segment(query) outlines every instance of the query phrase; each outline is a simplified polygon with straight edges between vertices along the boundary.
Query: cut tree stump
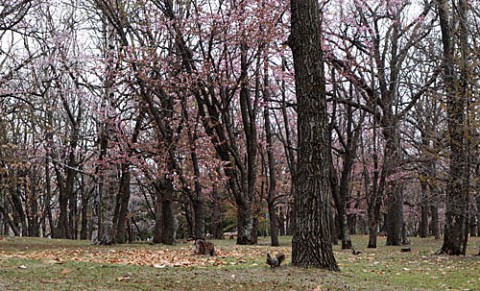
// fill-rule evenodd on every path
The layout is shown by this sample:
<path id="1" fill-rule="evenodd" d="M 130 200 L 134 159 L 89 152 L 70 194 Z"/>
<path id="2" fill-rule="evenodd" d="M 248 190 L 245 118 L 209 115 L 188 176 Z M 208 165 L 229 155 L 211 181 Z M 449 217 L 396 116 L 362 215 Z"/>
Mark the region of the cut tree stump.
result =
<path id="1" fill-rule="evenodd" d="M 405 246 L 401 248 L 401 252 L 411 252 L 411 247 L 409 246 Z"/>

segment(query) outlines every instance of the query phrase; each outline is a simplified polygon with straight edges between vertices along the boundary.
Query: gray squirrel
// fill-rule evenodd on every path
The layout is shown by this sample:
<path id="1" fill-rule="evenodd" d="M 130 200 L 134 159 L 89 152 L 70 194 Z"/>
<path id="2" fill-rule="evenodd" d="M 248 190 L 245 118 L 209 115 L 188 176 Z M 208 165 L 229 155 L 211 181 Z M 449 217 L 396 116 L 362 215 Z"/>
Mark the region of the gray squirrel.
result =
<path id="1" fill-rule="evenodd" d="M 285 254 L 281 253 L 277 253 L 275 256 L 275 257 L 270 256 L 270 254 L 267 254 L 267 258 L 266 263 L 272 267 L 270 268 L 275 268 L 280 266 L 281 264 L 285 259 Z"/>

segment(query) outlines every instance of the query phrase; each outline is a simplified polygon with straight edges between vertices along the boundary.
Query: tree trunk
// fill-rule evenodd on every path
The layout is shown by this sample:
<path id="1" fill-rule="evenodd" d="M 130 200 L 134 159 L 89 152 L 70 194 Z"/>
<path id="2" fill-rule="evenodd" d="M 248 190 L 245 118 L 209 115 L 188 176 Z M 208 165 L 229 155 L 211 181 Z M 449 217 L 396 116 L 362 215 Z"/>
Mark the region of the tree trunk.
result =
<path id="1" fill-rule="evenodd" d="M 43 213 L 45 221 L 45 227 L 44 236 L 47 236 L 54 237 L 54 230 L 55 230 L 50 203 L 51 203 L 52 196 L 51 181 L 49 162 L 50 157 L 47 155 L 45 158 L 45 192 L 46 190 L 43 208 Z M 49 234 L 46 233 L 47 225 L 49 230 Z"/>
<path id="2" fill-rule="evenodd" d="M 80 239 L 83 240 L 87 240 L 89 236 L 88 223 L 88 217 L 89 199 L 90 194 L 84 193 L 82 193 L 82 198 L 81 196 L 82 201 L 81 208 L 81 222 Z"/>
<path id="3" fill-rule="evenodd" d="M 59 204 L 58 208 L 59 210 L 59 214 L 57 223 L 53 232 L 54 238 L 67 238 L 68 228 L 68 200 L 67 191 L 65 187 L 66 185 L 64 181 L 64 178 L 59 170 L 57 165 L 54 166 L 57 178 L 57 182 L 59 190 L 59 196 L 58 200 Z"/>
<path id="4" fill-rule="evenodd" d="M 118 213 L 115 218 L 116 228 L 116 243 L 125 243 L 127 236 L 127 226 L 128 206 L 130 198 L 130 184 L 131 176 L 129 167 L 129 164 L 122 164 L 122 175 L 120 179 L 119 186 L 119 194 L 116 202 L 118 205 Z"/>
<path id="5" fill-rule="evenodd" d="M 433 204 L 430 208 L 432 218 L 431 219 L 431 230 L 432 234 L 435 238 L 436 239 L 440 239 L 440 234 L 439 219 L 438 206 L 434 205 Z"/>
<path id="6" fill-rule="evenodd" d="M 38 237 L 40 233 L 40 227 L 38 213 L 39 213 L 38 209 L 37 192 L 37 186 L 36 186 L 38 182 L 36 178 L 36 175 L 32 174 L 30 178 L 32 182 L 31 188 L 30 190 L 26 189 L 25 192 L 27 193 L 26 210 L 28 230 L 28 236 Z"/>
<path id="7" fill-rule="evenodd" d="M 377 246 L 378 225 L 378 221 L 380 213 L 380 204 L 375 204 L 377 205 L 372 205 L 374 209 L 369 209 L 368 214 L 368 229 L 369 239 L 367 247 L 370 248 L 376 248 Z"/>
<path id="8" fill-rule="evenodd" d="M 173 213 L 173 185 L 171 180 L 167 177 L 163 177 L 156 181 L 155 186 L 156 193 L 155 208 L 155 221 L 153 242 L 171 245 L 175 244 L 175 234 L 176 226 L 175 219 Z"/>
<path id="9" fill-rule="evenodd" d="M 477 194 L 475 197 L 475 201 L 476 207 L 477 210 L 475 216 L 476 214 L 477 228 L 476 232 L 479 237 L 480 235 L 480 195 Z"/>
<path id="10" fill-rule="evenodd" d="M 197 239 L 205 239 L 206 232 L 205 231 L 205 209 L 203 200 L 199 197 L 196 199 L 192 199 L 192 202 L 194 214 L 194 237 Z"/>
<path id="11" fill-rule="evenodd" d="M 421 180 L 420 182 L 421 188 L 421 203 L 420 207 L 421 213 L 421 219 L 418 232 L 420 237 L 422 238 L 426 238 L 429 234 L 429 209 L 430 211 L 429 202 L 430 198 L 429 200 L 430 193 L 427 192 L 428 186 L 426 182 L 426 181 Z M 421 179 L 425 179 L 425 177 L 421 177 Z"/>
<path id="12" fill-rule="evenodd" d="M 386 193 L 387 199 L 386 228 L 387 238 L 386 245 L 397 246 L 401 245 L 401 237 L 403 221 L 403 188 L 401 184 L 402 182 L 391 177 L 398 172 L 398 165 L 401 160 L 400 131 L 397 118 L 390 109 L 384 111 L 384 115 L 382 121 L 382 125 L 384 136 L 386 141 L 384 153 L 384 162 L 381 174 L 379 188 L 382 193 Z"/>
<path id="13" fill-rule="evenodd" d="M 17 227 L 21 230 L 21 235 L 23 236 L 27 236 L 27 217 L 23 208 L 21 197 L 20 185 L 18 185 L 18 182 L 14 181 L 12 183 L 11 191 L 10 189 L 11 195 L 10 194 L 13 207 L 14 213 L 14 218 L 16 218 L 16 223 Z"/>
<path id="14" fill-rule="evenodd" d="M 223 223 L 222 212 L 220 202 L 220 196 L 217 192 L 215 188 L 214 187 L 213 193 L 213 197 L 212 214 L 210 224 L 210 232 L 215 239 L 222 239 L 223 237 Z"/>
<path id="15" fill-rule="evenodd" d="M 467 46 L 467 26 L 466 14 L 468 5 L 465 0 L 458 0 L 458 9 L 450 9 L 447 0 L 437 0 L 437 4 L 443 45 L 443 75 L 445 90 L 447 94 L 448 131 L 450 139 L 450 171 L 447 185 L 444 239 L 443 244 L 439 252 L 454 255 L 465 254 L 467 223 L 468 190 L 466 187 L 469 174 L 469 169 L 466 165 L 465 126 L 465 104 L 467 92 L 469 86 Z M 455 51 L 457 46 L 453 43 L 455 39 L 459 39 L 459 52 Z M 456 71 L 454 64 L 458 64 L 460 72 Z M 456 22 L 459 26 L 459 31 L 455 31 Z"/>
<path id="16" fill-rule="evenodd" d="M 238 232 L 237 240 L 237 244 L 242 245 L 247 245 L 253 243 L 252 236 L 253 223 L 252 216 L 252 208 L 250 202 L 246 203 L 237 200 L 237 234 Z"/>
<path id="17" fill-rule="evenodd" d="M 386 222 L 387 238 L 386 245 L 393 246 L 398 246 L 402 244 L 402 238 L 403 216 L 403 199 L 402 186 L 398 185 L 398 183 L 395 183 L 394 188 L 389 190 L 387 204 L 388 209 L 386 218 Z"/>
<path id="18" fill-rule="evenodd" d="M 323 57 L 321 38 L 322 34 L 320 8 L 316 0 L 291 0 L 291 33 L 289 39 L 289 44 L 293 52 L 298 116 L 298 165 L 296 179 L 294 202 L 295 214 L 295 226 L 292 243 L 292 265 L 306 267 L 315 267 L 338 271 L 339 269 L 333 254 L 330 232 L 330 223 L 332 223 L 330 173 L 331 162 L 330 149 L 330 136 L 327 115 L 327 111 Z"/>
<path id="19" fill-rule="evenodd" d="M 102 186 L 100 190 L 103 200 L 101 201 L 105 206 L 102 219 L 103 225 L 101 225 L 100 239 L 99 243 L 103 245 L 110 245 L 116 243 L 116 229 L 114 221 L 115 203 L 116 194 L 118 193 L 118 189 L 117 184 L 118 184 L 116 171 L 115 166 L 111 165 L 110 164 L 110 168 L 106 169 L 105 174 L 105 180 L 101 182 Z"/>
<path id="20" fill-rule="evenodd" d="M 264 114 L 265 136 L 267 144 L 267 155 L 268 181 L 269 182 L 268 187 L 267 205 L 268 209 L 270 224 L 270 228 L 271 246 L 279 246 L 279 241 L 278 237 L 279 231 L 279 223 L 275 205 L 276 195 L 276 185 L 277 181 L 276 179 L 275 160 L 272 149 L 273 145 L 273 135 L 271 126 L 270 115 L 270 111 L 268 106 L 265 106 L 264 110 Z M 268 75 L 268 67 L 269 66 L 265 65 L 264 90 L 264 97 L 267 101 L 270 98 L 268 86 L 269 84 Z M 268 59 L 265 58 L 265 63 L 268 63 Z"/>

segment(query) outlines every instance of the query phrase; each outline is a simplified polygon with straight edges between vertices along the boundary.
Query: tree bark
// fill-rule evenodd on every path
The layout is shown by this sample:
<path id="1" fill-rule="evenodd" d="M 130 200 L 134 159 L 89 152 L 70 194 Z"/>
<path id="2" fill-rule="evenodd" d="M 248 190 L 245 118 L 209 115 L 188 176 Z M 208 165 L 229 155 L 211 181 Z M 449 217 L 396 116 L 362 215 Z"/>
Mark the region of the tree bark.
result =
<path id="1" fill-rule="evenodd" d="M 268 211 L 270 223 L 270 228 L 271 246 L 279 246 L 279 237 L 278 239 L 279 231 L 279 221 L 277 213 L 275 204 L 276 200 L 276 187 L 277 179 L 276 181 L 275 159 L 273 153 L 273 134 L 271 126 L 269 105 L 264 107 L 264 116 L 265 136 L 267 144 L 267 157 L 268 179 L 268 192 L 267 201 Z M 265 63 L 264 92 L 264 96 L 265 100 L 269 100 L 270 96 L 268 87 L 269 83 L 268 76 L 268 60 L 265 56 Z"/>
<path id="2" fill-rule="evenodd" d="M 203 200 L 199 197 L 196 198 L 198 199 L 192 199 L 192 203 L 194 214 L 194 228 L 193 232 L 196 239 L 205 239 L 206 232 L 205 231 L 205 208 Z"/>
<path id="3" fill-rule="evenodd" d="M 419 237 L 424 238 L 426 238 L 429 234 L 429 209 L 430 211 L 429 202 L 430 198 L 429 200 L 430 193 L 427 192 L 428 186 L 426 181 L 424 181 L 425 177 L 421 177 L 420 185 L 421 187 L 421 199 L 420 212 L 421 218 L 418 231 Z"/>
<path id="4" fill-rule="evenodd" d="M 447 98 L 448 131 L 450 139 L 450 169 L 446 194 L 446 205 L 444 239 L 443 244 L 439 252 L 451 255 L 460 255 L 466 252 L 466 244 L 468 192 L 467 186 L 468 182 L 469 169 L 466 165 L 465 120 L 465 106 L 469 83 L 467 63 L 467 26 L 466 14 L 468 5 L 465 0 L 459 0 L 456 4 L 458 9 L 450 8 L 447 0 L 436 0 L 441 28 L 443 51 L 443 77 L 445 90 Z M 456 52 L 455 38 L 459 40 L 459 52 Z M 455 30 L 456 22 L 459 26 L 458 35 Z M 460 69 L 458 73 L 455 68 L 456 63 Z"/>
<path id="5" fill-rule="evenodd" d="M 173 185 L 171 180 L 167 177 L 163 177 L 156 181 L 155 186 L 156 193 L 155 208 L 155 221 L 153 242 L 171 245 L 175 244 L 175 232 L 176 228 L 172 205 L 173 201 Z"/>
<path id="6" fill-rule="evenodd" d="M 212 197 L 213 195 L 212 207 L 212 214 L 210 224 L 210 232 L 215 239 L 223 239 L 223 219 L 221 205 L 221 199 L 220 195 L 217 191 L 215 185 L 213 190 Z"/>
<path id="7" fill-rule="evenodd" d="M 114 220 L 116 224 L 116 243 L 125 243 L 127 238 L 127 226 L 128 206 L 130 199 L 130 185 L 131 175 L 129 167 L 130 167 L 129 163 L 122 165 L 121 176 L 119 184 L 119 189 L 116 203 L 119 206 L 116 210 L 117 214 Z"/>
<path id="8" fill-rule="evenodd" d="M 331 204 L 330 170 L 331 163 L 330 148 L 330 136 L 327 115 L 327 111 L 323 57 L 321 38 L 322 34 L 320 8 L 317 0 L 291 0 L 291 33 L 289 39 L 289 44 L 293 52 L 298 116 L 298 165 L 296 179 L 294 202 L 295 214 L 295 226 L 292 243 L 292 265 L 306 267 L 315 267 L 338 271 L 339 269 L 333 254 L 330 231 L 330 223 L 332 223 Z"/>

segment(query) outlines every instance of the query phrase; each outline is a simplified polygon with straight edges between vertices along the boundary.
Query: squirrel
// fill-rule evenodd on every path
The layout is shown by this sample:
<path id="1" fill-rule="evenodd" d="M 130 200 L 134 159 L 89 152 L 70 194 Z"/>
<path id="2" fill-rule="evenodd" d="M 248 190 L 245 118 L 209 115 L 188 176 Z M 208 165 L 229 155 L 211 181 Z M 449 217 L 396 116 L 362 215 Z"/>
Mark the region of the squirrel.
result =
<path id="1" fill-rule="evenodd" d="M 275 257 L 270 256 L 270 254 L 267 254 L 267 258 L 266 263 L 271 266 L 271 268 L 279 267 L 281 264 L 285 259 L 285 254 L 281 253 L 277 253 Z"/>
<path id="2" fill-rule="evenodd" d="M 215 250 L 214 245 L 212 242 L 208 242 L 204 240 L 198 239 L 196 240 L 195 241 L 195 254 L 200 255 L 206 255 L 215 256 L 216 254 Z"/>
<path id="3" fill-rule="evenodd" d="M 352 254 L 354 255 L 358 255 L 362 253 L 361 251 L 354 250 L 356 249 L 352 246 Z"/>

